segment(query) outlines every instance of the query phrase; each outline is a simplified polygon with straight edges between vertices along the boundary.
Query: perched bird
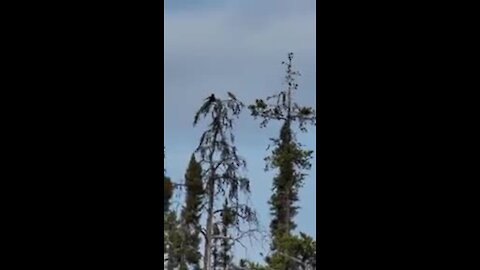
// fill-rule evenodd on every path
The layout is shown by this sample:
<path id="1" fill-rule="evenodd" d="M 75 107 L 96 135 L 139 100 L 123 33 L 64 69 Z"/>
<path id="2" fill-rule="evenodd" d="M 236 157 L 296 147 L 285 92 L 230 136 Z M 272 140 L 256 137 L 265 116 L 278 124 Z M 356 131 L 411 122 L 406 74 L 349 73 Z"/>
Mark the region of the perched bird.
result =
<path id="1" fill-rule="evenodd" d="M 217 99 L 216 98 L 214 94 L 210 94 L 212 95 L 208 98 L 208 102 L 213 102 Z"/>
<path id="2" fill-rule="evenodd" d="M 228 95 L 231 99 L 236 100 L 235 94 L 234 96 L 231 92 L 227 92 Z"/>
<path id="3" fill-rule="evenodd" d="M 193 125 L 195 126 L 198 122 L 200 118 L 201 115 L 206 115 L 209 111 L 212 105 L 214 105 L 216 100 L 217 100 L 214 94 L 210 94 L 212 95 L 205 99 L 205 102 L 199 110 L 195 115 Z"/>

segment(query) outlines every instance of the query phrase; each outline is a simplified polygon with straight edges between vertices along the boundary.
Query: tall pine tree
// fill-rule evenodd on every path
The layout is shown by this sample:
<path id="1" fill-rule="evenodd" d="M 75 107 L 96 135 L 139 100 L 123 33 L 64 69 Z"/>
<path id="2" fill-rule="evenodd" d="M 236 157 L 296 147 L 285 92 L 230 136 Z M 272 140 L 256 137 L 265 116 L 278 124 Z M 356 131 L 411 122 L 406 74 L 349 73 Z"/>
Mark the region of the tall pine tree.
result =
<path id="1" fill-rule="evenodd" d="M 167 251 L 167 244 L 165 240 L 167 240 L 166 227 L 168 227 L 167 221 L 166 223 L 169 208 L 170 200 L 172 196 L 173 192 L 173 187 L 170 178 L 165 175 L 166 171 L 164 168 L 164 188 L 163 186 L 164 192 L 164 199 L 163 203 L 164 207 L 164 240 L 163 247 L 164 255 Z M 165 151 L 164 153 L 164 160 L 165 158 Z"/>
<path id="2" fill-rule="evenodd" d="M 267 163 L 266 169 L 272 169 L 277 171 L 277 175 L 274 177 L 272 188 L 273 193 L 269 201 L 271 211 L 272 219 L 270 226 L 273 241 L 272 246 L 272 251 L 277 251 L 282 254 L 289 251 L 287 247 L 281 244 L 285 243 L 284 239 L 289 237 L 296 226 L 294 219 L 298 211 L 298 207 L 296 203 L 298 200 L 298 193 L 303 184 L 305 176 L 304 171 L 311 168 L 310 160 L 313 154 L 313 151 L 303 149 L 302 145 L 297 141 L 294 130 L 294 125 L 298 124 L 299 129 L 303 132 L 307 132 L 307 124 L 316 125 L 316 118 L 315 111 L 311 108 L 298 105 L 293 98 L 293 94 L 299 89 L 295 78 L 301 74 L 293 69 L 293 53 L 288 53 L 288 62 L 282 62 L 286 67 L 286 71 L 285 82 L 287 86 L 286 90 L 281 91 L 277 94 L 265 99 L 267 100 L 260 99 L 256 100 L 255 104 L 249 106 L 251 113 L 254 118 L 262 118 L 261 127 L 266 127 L 271 120 L 283 123 L 278 138 L 271 139 L 274 147 L 272 153 L 264 159 Z M 295 269 L 294 264 L 287 261 L 283 266 L 275 265 L 281 269 Z M 271 259 L 267 257 L 267 262 Z"/>
<path id="3" fill-rule="evenodd" d="M 222 238 L 217 238 L 215 249 L 216 251 L 215 257 L 214 264 L 218 269 L 225 270 L 229 269 L 233 259 L 232 248 L 234 244 L 232 239 L 230 237 L 230 230 L 234 223 L 236 218 L 236 214 L 234 213 L 232 208 L 229 207 L 228 200 L 224 201 L 223 208 L 221 211 L 221 220 L 218 224 L 218 235 L 222 235 Z"/>
<path id="4" fill-rule="evenodd" d="M 170 178 L 165 175 L 166 171 L 164 168 L 164 213 L 168 212 L 170 200 L 173 194 L 173 185 Z M 164 151 L 164 160 L 165 158 L 165 149 Z"/>
<path id="5" fill-rule="evenodd" d="M 185 175 L 185 187 L 186 191 L 185 200 L 185 204 L 182 210 L 181 217 L 181 224 L 182 240 L 180 252 L 180 270 L 186 270 L 191 268 L 198 269 L 200 264 L 201 254 L 199 251 L 201 225 L 200 227 L 201 210 L 203 199 L 202 168 L 196 160 L 194 155 L 192 155 Z"/>
<path id="6" fill-rule="evenodd" d="M 241 202 L 240 194 L 250 194 L 249 179 L 240 176 L 240 169 L 247 167 L 245 161 L 237 153 L 237 149 L 235 145 L 235 137 L 233 131 L 234 125 L 234 121 L 239 115 L 244 105 L 232 93 L 228 93 L 229 98 L 225 100 L 219 99 L 213 94 L 206 99 L 194 118 L 194 125 L 197 125 L 201 119 L 208 119 L 208 129 L 202 134 L 199 145 L 196 151 L 200 157 L 200 162 L 204 168 L 205 195 L 207 216 L 206 227 L 204 233 L 205 240 L 203 270 L 213 270 L 214 240 L 225 238 L 221 233 L 215 231 L 216 226 L 215 219 L 218 218 L 218 213 L 222 213 L 222 209 L 215 209 L 215 204 L 218 200 L 223 199 L 228 201 L 228 206 L 236 216 L 232 218 L 235 220 L 234 229 L 240 230 L 240 221 L 252 222 L 256 222 L 256 216 L 254 211 L 247 205 Z M 229 236 L 228 237 L 233 240 L 233 237 Z"/>

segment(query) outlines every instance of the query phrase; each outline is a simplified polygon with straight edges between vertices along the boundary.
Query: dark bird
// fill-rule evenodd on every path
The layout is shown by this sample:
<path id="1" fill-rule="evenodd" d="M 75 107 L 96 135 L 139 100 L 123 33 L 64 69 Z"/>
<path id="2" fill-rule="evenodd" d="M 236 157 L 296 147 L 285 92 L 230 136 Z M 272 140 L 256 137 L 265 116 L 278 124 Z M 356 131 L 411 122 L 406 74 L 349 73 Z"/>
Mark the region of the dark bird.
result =
<path id="1" fill-rule="evenodd" d="M 201 115 L 206 115 L 209 111 L 211 107 L 215 104 L 216 98 L 214 94 L 210 94 L 212 95 L 205 99 L 205 102 L 199 110 L 195 115 L 193 125 L 195 126 L 198 122 L 200 118 Z"/>
<path id="2" fill-rule="evenodd" d="M 228 95 L 231 99 L 236 100 L 235 94 L 234 96 L 231 92 L 227 92 Z"/>
<path id="3" fill-rule="evenodd" d="M 208 98 L 208 102 L 214 102 L 216 99 L 215 95 L 213 94 Z"/>

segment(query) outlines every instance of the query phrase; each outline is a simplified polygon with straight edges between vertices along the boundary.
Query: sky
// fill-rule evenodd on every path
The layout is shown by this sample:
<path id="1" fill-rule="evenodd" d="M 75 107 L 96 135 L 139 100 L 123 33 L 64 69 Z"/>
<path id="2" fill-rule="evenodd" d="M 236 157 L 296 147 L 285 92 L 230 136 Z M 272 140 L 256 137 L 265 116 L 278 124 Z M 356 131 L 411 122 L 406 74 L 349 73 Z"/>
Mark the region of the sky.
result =
<path id="1" fill-rule="evenodd" d="M 295 52 L 294 67 L 301 72 L 302 76 L 298 78 L 299 90 L 295 97 L 298 103 L 316 108 L 316 0 L 164 0 L 164 143 L 166 147 L 165 167 L 168 175 L 176 182 L 183 182 L 183 177 L 191 154 L 196 148 L 203 129 L 193 127 L 193 116 L 206 97 L 213 93 L 217 96 L 226 98 L 227 91 L 233 92 L 236 96 L 247 104 L 251 104 L 256 98 L 263 98 L 284 89 L 283 80 L 285 67 L 280 64 L 286 59 L 288 52 Z M 262 227 L 268 229 L 270 220 L 268 200 L 271 193 L 272 173 L 264 172 L 264 158 L 268 153 L 266 149 L 270 137 L 278 136 L 279 126 L 274 124 L 265 129 L 259 129 L 259 121 L 254 121 L 246 110 L 236 125 L 236 140 L 239 154 L 247 160 L 248 171 L 246 173 L 251 181 L 251 202 L 257 210 Z M 314 165 L 300 193 L 300 211 L 295 220 L 298 226 L 297 231 L 302 231 L 316 238 L 316 169 Z M 254 243 L 245 243 L 249 250 L 236 247 L 236 255 L 258 261 L 263 260 L 258 252 L 265 252 L 268 248 L 268 244 Z M 298 139 L 309 149 L 316 150 L 316 128 L 311 128 L 308 134 L 298 134 Z M 312 163 L 316 162 L 315 154 Z"/>

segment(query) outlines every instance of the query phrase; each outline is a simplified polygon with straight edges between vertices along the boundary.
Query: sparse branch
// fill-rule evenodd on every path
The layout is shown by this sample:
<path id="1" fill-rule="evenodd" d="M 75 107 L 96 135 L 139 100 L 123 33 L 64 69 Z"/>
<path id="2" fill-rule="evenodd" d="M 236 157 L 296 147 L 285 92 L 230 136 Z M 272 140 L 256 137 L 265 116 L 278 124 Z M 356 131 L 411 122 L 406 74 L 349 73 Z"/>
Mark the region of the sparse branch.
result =
<path id="1" fill-rule="evenodd" d="M 258 232 L 260 232 L 256 229 L 252 229 L 247 231 L 242 232 L 236 237 L 229 236 L 217 235 L 212 236 L 212 239 L 217 239 L 228 240 L 237 241 L 242 239 L 247 235 L 252 234 Z"/>
<path id="2" fill-rule="evenodd" d="M 206 230 L 204 228 L 200 228 L 199 231 L 206 240 Z"/>
<path id="3" fill-rule="evenodd" d="M 205 238 L 204 259 L 204 270 L 210 270 L 212 266 L 212 262 L 214 241 L 228 236 L 228 230 L 231 225 L 221 224 L 223 225 L 221 238 L 213 231 L 218 230 L 219 223 L 215 223 L 214 217 L 223 210 L 214 210 L 216 200 L 223 198 L 227 200 L 227 203 L 236 203 L 239 199 L 239 193 L 249 193 L 249 186 L 248 181 L 241 177 L 238 171 L 246 166 L 246 162 L 237 154 L 237 149 L 234 144 L 235 138 L 233 130 L 234 126 L 234 119 L 238 118 L 244 106 L 233 94 L 229 92 L 228 99 L 222 99 L 218 98 L 213 94 L 208 97 L 195 115 L 194 120 L 194 127 L 203 119 L 209 120 L 208 128 L 202 135 L 196 151 L 200 159 L 200 163 L 203 167 L 202 177 L 204 182 L 205 190 L 206 212 L 207 216 L 206 229 L 202 234 Z M 244 219 L 248 216 L 244 213 L 240 215 L 235 214 L 232 220 Z M 222 243 L 224 250 L 229 248 L 227 244 Z"/>
<path id="4" fill-rule="evenodd" d="M 299 259 L 284 253 L 279 251 L 278 254 L 283 256 L 301 265 L 305 268 L 309 266 L 308 265 L 304 263 L 304 262 Z"/>

